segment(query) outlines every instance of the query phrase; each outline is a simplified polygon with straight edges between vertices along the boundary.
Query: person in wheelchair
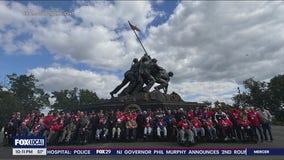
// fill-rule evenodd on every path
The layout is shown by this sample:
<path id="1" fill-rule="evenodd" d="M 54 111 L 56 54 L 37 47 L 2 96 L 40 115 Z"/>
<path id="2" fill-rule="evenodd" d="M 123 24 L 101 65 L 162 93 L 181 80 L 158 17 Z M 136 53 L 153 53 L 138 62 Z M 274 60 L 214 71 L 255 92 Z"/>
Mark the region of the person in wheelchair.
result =
<path id="1" fill-rule="evenodd" d="M 195 142 L 194 138 L 194 134 L 191 129 L 193 128 L 193 125 L 187 120 L 185 116 L 183 116 L 180 121 L 179 121 L 177 126 L 178 130 L 178 137 L 177 137 L 179 142 L 182 144 L 187 144 L 189 143 L 194 144 Z"/>
<path id="2" fill-rule="evenodd" d="M 167 138 L 167 125 L 166 121 L 162 118 L 161 118 L 157 120 L 157 125 L 156 123 L 157 131 L 157 135 L 160 140 L 161 138 L 161 133 L 163 133 L 163 137 L 164 139 Z"/>
<path id="3" fill-rule="evenodd" d="M 114 124 L 112 128 L 112 138 L 114 141 L 115 137 L 119 140 L 121 137 L 120 138 L 121 134 L 121 133 L 123 129 L 123 123 L 121 119 L 117 119 L 115 123 L 114 121 Z"/>
<path id="4" fill-rule="evenodd" d="M 99 121 L 96 132 L 96 139 L 99 140 L 101 139 L 101 137 L 105 140 L 107 139 L 109 128 L 108 130 L 109 126 L 108 116 L 106 115 L 102 116 L 99 119 Z"/>
<path id="5" fill-rule="evenodd" d="M 240 126 L 241 136 L 241 140 L 242 142 L 246 142 L 250 141 L 251 138 L 253 138 L 253 134 L 252 129 L 250 125 L 251 125 L 251 122 L 249 121 L 247 116 L 243 116 L 238 122 L 239 128 Z"/>
<path id="6" fill-rule="evenodd" d="M 152 136 L 153 124 L 153 120 L 151 116 L 147 116 L 149 117 L 146 117 L 146 121 L 144 127 L 145 125 L 144 130 L 144 140 L 145 140 L 150 137 Z"/>
<path id="7" fill-rule="evenodd" d="M 233 128 L 233 124 L 232 121 L 226 116 L 224 114 L 218 122 L 219 127 L 221 130 L 222 137 L 224 138 L 224 141 L 227 141 L 231 139 L 229 138 L 234 139 L 235 139 L 234 135 L 235 135 L 232 126 Z"/>

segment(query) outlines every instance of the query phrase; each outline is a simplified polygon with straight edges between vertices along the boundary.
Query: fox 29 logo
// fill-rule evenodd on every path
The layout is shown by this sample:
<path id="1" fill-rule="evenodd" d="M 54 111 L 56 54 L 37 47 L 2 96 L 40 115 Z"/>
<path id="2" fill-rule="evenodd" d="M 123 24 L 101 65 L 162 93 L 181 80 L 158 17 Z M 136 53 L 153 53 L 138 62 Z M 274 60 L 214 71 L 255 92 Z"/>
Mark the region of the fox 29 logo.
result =
<path id="1" fill-rule="evenodd" d="M 15 136 L 14 139 L 14 148 L 46 148 L 46 141 L 45 137 L 26 136 Z"/>

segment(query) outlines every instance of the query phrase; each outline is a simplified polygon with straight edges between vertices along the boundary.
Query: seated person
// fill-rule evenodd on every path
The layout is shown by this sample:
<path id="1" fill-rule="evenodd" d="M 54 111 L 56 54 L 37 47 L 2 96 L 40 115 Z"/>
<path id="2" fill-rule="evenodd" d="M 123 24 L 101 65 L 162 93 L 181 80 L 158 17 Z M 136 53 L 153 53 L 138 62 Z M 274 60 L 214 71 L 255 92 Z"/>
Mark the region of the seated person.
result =
<path id="1" fill-rule="evenodd" d="M 205 131 L 203 127 L 202 128 L 202 123 L 201 122 L 198 118 L 197 116 L 192 120 L 193 128 L 192 129 L 195 137 L 199 136 L 198 135 L 199 132 L 203 138 L 205 135 Z"/>
<path id="2" fill-rule="evenodd" d="M 161 138 L 161 133 L 162 131 L 164 135 L 163 135 L 165 139 L 167 136 L 167 125 L 166 121 L 163 120 L 163 118 L 160 119 L 158 119 L 157 123 L 156 127 L 157 125 L 157 134 L 158 138 Z"/>
<path id="3" fill-rule="evenodd" d="M 117 139 L 120 139 L 121 132 L 123 128 L 123 123 L 121 119 L 117 119 L 117 120 L 114 124 L 112 130 L 112 139 L 116 138 L 115 137 L 115 135 L 117 135 Z"/>
<path id="4" fill-rule="evenodd" d="M 194 134 L 191 129 L 193 127 L 191 123 L 190 122 L 186 120 L 185 116 L 183 116 L 181 120 L 178 123 L 177 127 L 180 129 L 178 134 L 179 134 L 180 139 L 181 137 L 181 142 L 184 143 L 186 142 L 185 135 L 186 133 L 187 135 L 187 141 L 192 142 L 190 143 L 194 143 Z"/>
<path id="5" fill-rule="evenodd" d="M 247 116 L 243 116 L 242 118 L 238 120 L 238 124 L 241 132 L 241 140 L 242 142 L 247 140 L 249 135 L 253 134 L 252 133 L 252 130 L 250 124 L 251 126 L 251 122 L 249 121 Z"/>
<path id="6" fill-rule="evenodd" d="M 108 134 L 109 123 L 108 118 L 107 116 L 102 116 L 99 118 L 99 122 L 97 126 L 96 135 L 96 139 L 99 140 L 100 140 L 100 137 L 102 133 L 103 138 L 106 139 Z"/>
<path id="7" fill-rule="evenodd" d="M 212 117 L 208 117 L 205 122 L 205 124 L 207 128 L 209 134 L 210 140 L 215 140 L 217 137 L 216 129 L 211 118 Z"/>
<path id="8" fill-rule="evenodd" d="M 153 124 L 152 118 L 149 116 L 146 118 L 145 126 L 144 124 L 145 128 L 144 126 L 144 138 L 148 137 L 152 134 Z"/>
<path id="9" fill-rule="evenodd" d="M 220 126 L 222 137 L 225 137 L 224 140 L 227 141 L 229 140 L 229 137 L 234 139 L 233 126 L 233 124 L 231 120 L 226 116 L 222 116 L 222 118 L 218 121 L 218 125 Z"/>
<path id="10" fill-rule="evenodd" d="M 132 139 L 132 140 L 136 138 L 136 134 L 137 124 L 136 120 L 132 118 L 131 118 L 127 120 L 126 125 L 126 139 L 129 140 L 127 139 Z M 133 135 L 130 135 L 131 134 Z"/>

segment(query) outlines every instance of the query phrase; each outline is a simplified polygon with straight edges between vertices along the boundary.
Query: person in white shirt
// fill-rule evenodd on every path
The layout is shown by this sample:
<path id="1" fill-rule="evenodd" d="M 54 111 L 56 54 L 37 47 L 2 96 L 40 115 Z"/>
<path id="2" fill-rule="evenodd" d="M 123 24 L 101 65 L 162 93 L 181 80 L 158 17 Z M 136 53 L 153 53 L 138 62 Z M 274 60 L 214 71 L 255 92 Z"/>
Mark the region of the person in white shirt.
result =
<path id="1" fill-rule="evenodd" d="M 267 134 L 267 130 L 268 132 L 270 137 L 270 141 L 274 141 L 273 140 L 271 129 L 271 126 L 272 116 L 270 112 L 263 107 L 262 107 L 260 111 L 259 110 L 260 120 L 261 125 L 262 123 L 263 133 L 264 137 L 267 142 L 268 139 Z"/>

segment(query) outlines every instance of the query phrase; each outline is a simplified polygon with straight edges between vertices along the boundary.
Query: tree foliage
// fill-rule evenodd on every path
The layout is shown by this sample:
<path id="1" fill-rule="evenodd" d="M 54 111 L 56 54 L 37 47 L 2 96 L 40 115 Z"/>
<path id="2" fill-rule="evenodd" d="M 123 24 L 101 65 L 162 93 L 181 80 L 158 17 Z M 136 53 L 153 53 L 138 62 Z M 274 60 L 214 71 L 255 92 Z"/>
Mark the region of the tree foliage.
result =
<path id="1" fill-rule="evenodd" d="M 249 106 L 247 105 L 258 107 L 264 107 L 268 108 L 274 113 L 275 113 L 283 109 L 284 99 L 284 75 L 279 75 L 274 77 L 269 81 L 271 82 L 265 82 L 257 81 L 252 78 L 246 79 L 248 80 L 243 81 L 243 84 L 247 92 L 240 93 L 232 98 L 234 100 L 235 104 L 242 106 Z"/>
<path id="2" fill-rule="evenodd" d="M 7 120 L 11 114 L 12 113 L 17 111 L 21 111 L 23 108 L 18 98 L 16 97 L 8 91 L 3 91 L 1 88 L 0 93 L 0 109 L 1 107 L 0 116 L 0 126 L 5 125 Z"/>
<path id="3" fill-rule="evenodd" d="M 48 101 L 49 96 L 43 89 L 38 86 L 35 84 L 39 81 L 33 76 L 35 75 L 22 75 L 18 76 L 17 74 L 13 74 L 7 76 L 9 80 L 10 87 L 9 91 L 16 97 L 18 98 L 21 104 L 25 111 L 41 110 L 40 109 L 45 106 L 49 106 L 49 99 Z"/>
<path id="4" fill-rule="evenodd" d="M 271 105 L 275 110 L 279 110 L 283 109 L 284 101 L 284 75 L 279 75 L 274 77 L 273 77 L 268 84 L 268 90 L 271 95 Z"/>
<path id="5" fill-rule="evenodd" d="M 2 125 L 6 121 L 13 112 L 20 112 L 24 114 L 33 111 L 39 111 L 42 107 L 47 106 L 49 106 L 49 99 L 48 101 L 49 96 L 43 89 L 35 84 L 39 81 L 32 75 L 22 75 L 18 76 L 17 74 L 10 74 L 12 75 L 7 75 L 9 82 L 10 85 L 5 91 L 1 85 L 0 94 L 0 107 L 1 109 L 0 114 L 0 118 Z"/>
<path id="6" fill-rule="evenodd" d="M 79 109 L 84 106 L 87 105 L 95 103 L 99 99 L 96 93 L 88 90 L 86 89 L 82 89 L 78 90 L 78 88 L 75 88 L 71 90 L 64 89 L 66 90 L 56 91 L 52 92 L 53 96 L 51 97 L 55 98 L 55 103 L 50 107 L 54 110 L 70 110 Z"/>

